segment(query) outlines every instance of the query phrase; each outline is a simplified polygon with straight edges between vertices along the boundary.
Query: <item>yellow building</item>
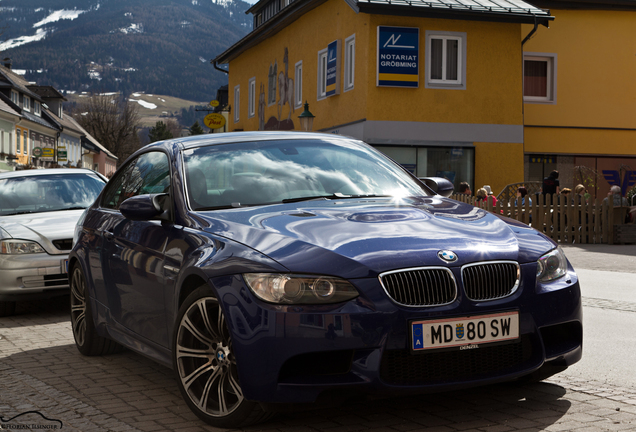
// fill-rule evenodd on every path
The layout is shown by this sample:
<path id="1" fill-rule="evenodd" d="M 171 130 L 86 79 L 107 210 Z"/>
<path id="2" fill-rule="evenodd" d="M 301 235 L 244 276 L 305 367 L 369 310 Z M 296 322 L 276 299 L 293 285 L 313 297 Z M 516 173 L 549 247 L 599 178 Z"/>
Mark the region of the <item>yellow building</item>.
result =
<path id="1" fill-rule="evenodd" d="M 546 26 L 552 18 L 549 12 L 519 1 L 446 1 L 431 0 L 414 2 L 337 0 L 261 0 L 248 10 L 254 17 L 254 30 L 212 61 L 216 64 L 229 64 L 229 130 L 300 130 L 299 116 L 306 100 L 315 119 L 313 130 L 340 134 L 362 139 L 392 157 L 418 176 L 445 176 L 457 185 L 466 180 L 476 188 L 488 183 L 496 192 L 509 183 L 524 181 L 523 161 L 524 155 L 522 41 L 520 37 L 523 23 L 536 23 Z"/>
<path id="2" fill-rule="evenodd" d="M 624 194 L 636 181 L 636 3 L 632 1 L 563 1 L 539 0 L 532 3 L 550 9 L 555 18 L 549 29 L 540 30 L 524 46 L 525 82 L 524 88 L 526 180 L 540 180 L 554 169 L 559 170 L 561 187 L 572 187 L 585 182 L 589 192 L 603 199 L 612 184 L 621 185 Z M 523 26 L 521 34 L 526 34 L 531 27 Z"/>

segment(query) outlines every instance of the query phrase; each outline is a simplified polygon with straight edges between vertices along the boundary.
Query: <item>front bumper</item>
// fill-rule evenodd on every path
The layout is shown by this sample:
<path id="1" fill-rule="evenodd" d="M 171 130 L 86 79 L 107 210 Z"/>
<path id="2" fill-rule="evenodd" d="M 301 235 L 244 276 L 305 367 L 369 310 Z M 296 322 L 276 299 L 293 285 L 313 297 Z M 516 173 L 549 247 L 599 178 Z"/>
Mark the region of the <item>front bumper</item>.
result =
<path id="1" fill-rule="evenodd" d="M 68 258 L 68 254 L 52 255 L 42 253 L 38 254 L 12 255 L 0 255 L 0 301 L 15 301 L 47 298 L 67 292 L 69 285 L 66 265 Z"/>
<path id="2" fill-rule="evenodd" d="M 509 297 L 489 302 L 473 302 L 460 295 L 454 303 L 444 306 L 424 308 L 402 307 L 391 301 L 380 287 L 377 279 L 361 279 L 352 281 L 362 294 L 359 298 L 345 304 L 320 306 L 285 306 L 266 304 L 254 298 L 240 276 L 215 279 L 211 281 L 218 291 L 233 337 L 233 347 L 237 360 L 240 382 L 246 398 L 266 403 L 290 403 L 315 402 L 323 392 L 335 391 L 339 393 L 350 391 L 393 393 L 442 391 L 513 380 L 535 372 L 545 365 L 565 368 L 580 359 L 582 350 L 582 311 L 578 278 L 572 270 L 564 277 L 545 286 L 534 285 L 534 265 L 530 264 L 521 272 L 526 275 L 519 290 Z M 518 343 L 481 345 L 476 349 L 411 353 L 409 323 L 415 320 L 479 315 L 510 310 L 519 310 L 520 337 Z"/>

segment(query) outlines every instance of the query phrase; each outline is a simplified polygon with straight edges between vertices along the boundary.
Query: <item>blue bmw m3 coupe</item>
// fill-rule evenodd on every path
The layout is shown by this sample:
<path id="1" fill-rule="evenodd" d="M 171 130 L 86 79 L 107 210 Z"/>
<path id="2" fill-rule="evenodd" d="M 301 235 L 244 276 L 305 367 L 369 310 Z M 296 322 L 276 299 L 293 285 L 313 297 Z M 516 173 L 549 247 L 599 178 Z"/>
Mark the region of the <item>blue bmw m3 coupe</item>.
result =
<path id="1" fill-rule="evenodd" d="M 286 132 L 248 132 L 194 136 L 155 143 L 138 150 L 120 167 L 93 205 L 84 212 L 77 225 L 69 265 L 72 328 L 78 350 L 85 355 L 104 355 L 126 347 L 172 368 L 184 400 L 201 419 L 217 427 L 238 427 L 262 421 L 280 406 L 321 401 L 346 394 L 369 393 L 431 392 L 523 379 L 543 379 L 579 361 L 582 351 L 582 312 L 578 277 L 557 244 L 537 231 L 515 221 L 448 198 L 453 188 L 446 179 L 420 179 L 363 142 L 334 135 Z"/>

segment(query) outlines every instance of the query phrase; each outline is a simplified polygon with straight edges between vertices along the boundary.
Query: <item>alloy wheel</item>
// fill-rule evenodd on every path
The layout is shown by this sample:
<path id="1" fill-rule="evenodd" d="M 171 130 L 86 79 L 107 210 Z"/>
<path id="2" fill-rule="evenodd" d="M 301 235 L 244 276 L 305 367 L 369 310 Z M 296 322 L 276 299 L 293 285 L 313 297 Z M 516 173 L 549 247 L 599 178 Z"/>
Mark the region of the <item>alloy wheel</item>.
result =
<path id="1" fill-rule="evenodd" d="M 235 357 L 232 348 L 232 341 L 222 312 L 217 299 L 210 297 L 205 297 L 197 300 L 188 307 L 179 324 L 175 347 L 176 365 L 182 386 L 191 401 L 201 412 L 213 417 L 222 418 L 228 416 L 241 406 L 244 399 L 239 383 Z"/>
<path id="2" fill-rule="evenodd" d="M 76 341 L 79 346 L 84 346 L 86 335 L 86 306 L 85 297 L 86 287 L 83 275 L 80 269 L 76 267 L 73 272 L 71 280 L 71 320 L 73 332 Z"/>

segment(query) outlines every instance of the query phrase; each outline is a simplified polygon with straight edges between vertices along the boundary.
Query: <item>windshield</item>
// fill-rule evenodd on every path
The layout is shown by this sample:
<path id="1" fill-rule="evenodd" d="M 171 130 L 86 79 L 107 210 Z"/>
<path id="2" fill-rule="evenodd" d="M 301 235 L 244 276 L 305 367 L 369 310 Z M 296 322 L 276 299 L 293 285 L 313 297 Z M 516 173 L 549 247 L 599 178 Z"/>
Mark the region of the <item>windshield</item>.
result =
<path id="1" fill-rule="evenodd" d="M 184 152 L 187 192 L 192 209 L 197 210 L 298 201 L 313 199 L 347 198 L 365 196 L 389 196 L 394 197 L 427 196 L 426 190 L 395 163 L 367 145 L 353 141 L 312 139 L 258 142 L 199 147 Z"/>
<path id="2" fill-rule="evenodd" d="M 88 174 L 51 174 L 0 179 L 0 215 L 4 216 L 9 215 L 57 211 L 86 208 L 93 203 L 106 183 L 96 176 Z"/>

